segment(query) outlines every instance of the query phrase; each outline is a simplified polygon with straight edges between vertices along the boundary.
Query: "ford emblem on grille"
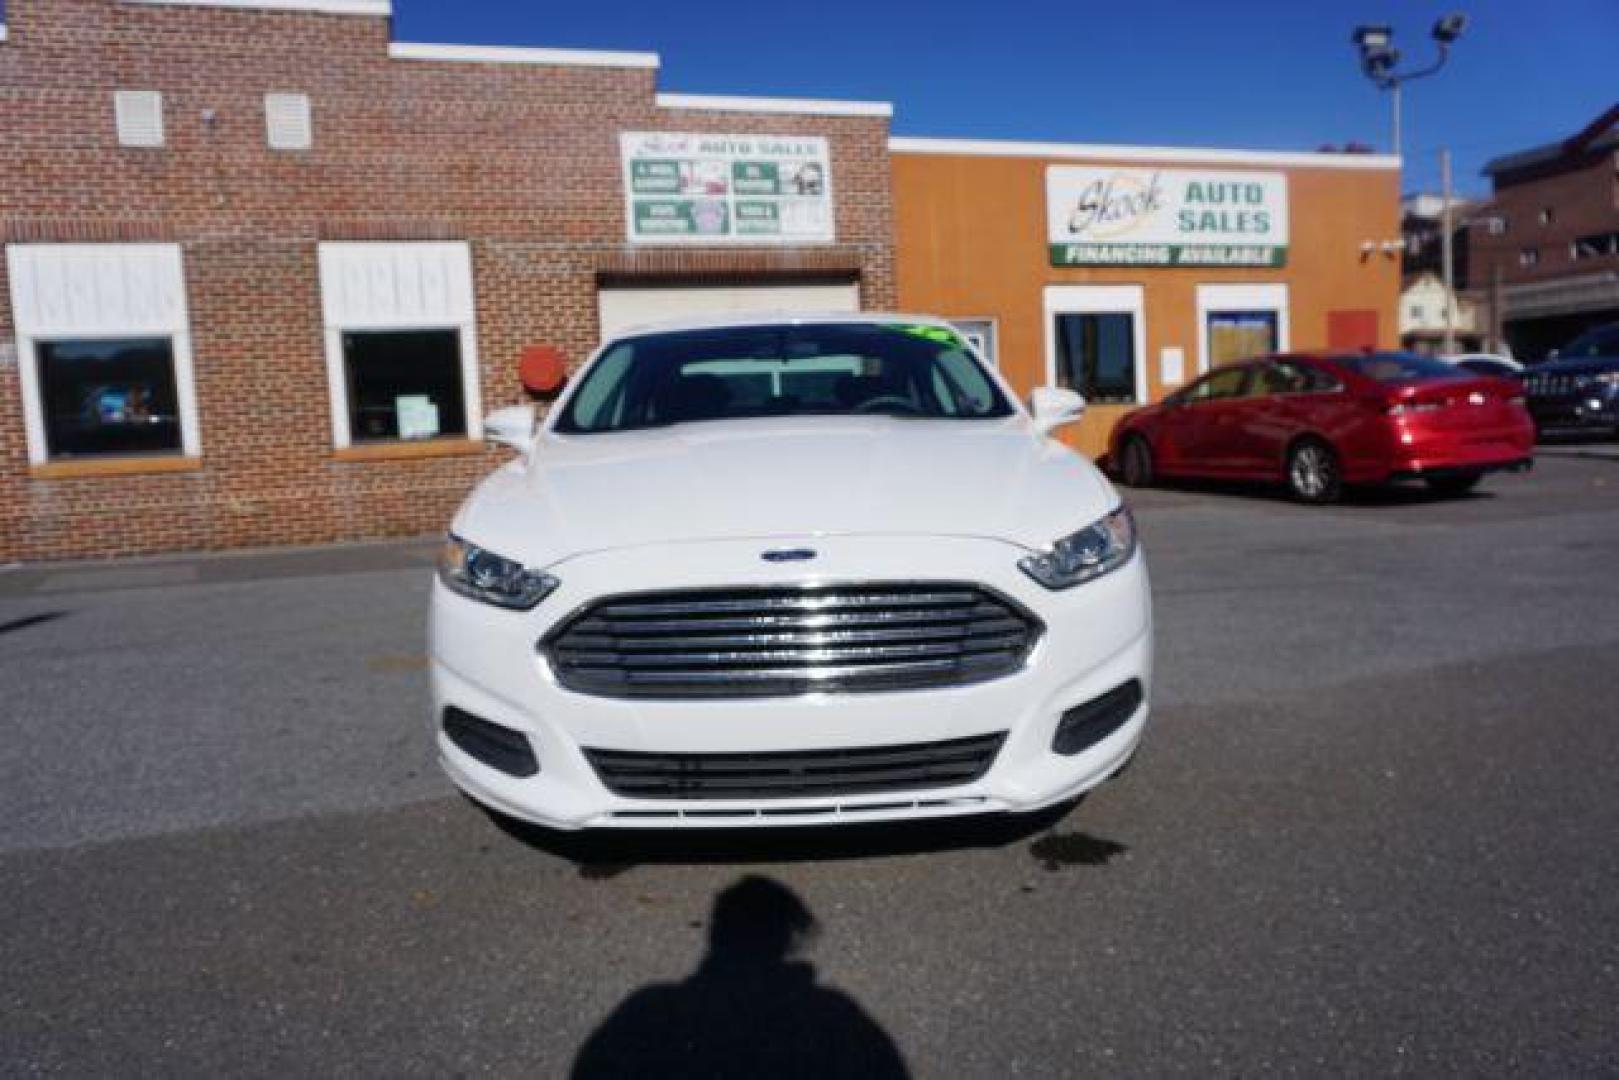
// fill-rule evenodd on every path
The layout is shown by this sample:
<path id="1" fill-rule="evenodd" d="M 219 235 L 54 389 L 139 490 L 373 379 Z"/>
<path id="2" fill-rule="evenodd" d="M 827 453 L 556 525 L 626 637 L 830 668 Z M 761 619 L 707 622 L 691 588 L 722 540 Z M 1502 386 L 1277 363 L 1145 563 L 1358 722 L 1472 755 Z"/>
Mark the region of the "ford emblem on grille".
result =
<path id="1" fill-rule="evenodd" d="M 764 551 L 760 557 L 767 562 L 776 563 L 798 562 L 809 561 L 818 557 L 818 553 L 814 549 L 802 548 L 784 549 Z"/>

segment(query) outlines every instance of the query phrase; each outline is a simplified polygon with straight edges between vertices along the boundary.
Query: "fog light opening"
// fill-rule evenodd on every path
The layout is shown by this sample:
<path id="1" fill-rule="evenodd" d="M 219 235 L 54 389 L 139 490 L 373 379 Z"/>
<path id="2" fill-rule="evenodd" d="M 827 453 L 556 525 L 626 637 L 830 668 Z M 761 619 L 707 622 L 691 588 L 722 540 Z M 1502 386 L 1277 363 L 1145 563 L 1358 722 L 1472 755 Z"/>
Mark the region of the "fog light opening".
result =
<path id="1" fill-rule="evenodd" d="M 509 775 L 520 778 L 532 777 L 540 771 L 539 763 L 529 739 L 522 733 L 483 719 L 452 706 L 444 709 L 441 728 L 455 746 L 480 762 Z"/>
<path id="2" fill-rule="evenodd" d="M 1096 744 L 1114 733 L 1134 716 L 1144 700 L 1143 688 L 1139 680 L 1133 679 L 1101 696 L 1065 711 L 1057 726 L 1052 745 L 1053 752 L 1065 756 L 1072 756 Z"/>

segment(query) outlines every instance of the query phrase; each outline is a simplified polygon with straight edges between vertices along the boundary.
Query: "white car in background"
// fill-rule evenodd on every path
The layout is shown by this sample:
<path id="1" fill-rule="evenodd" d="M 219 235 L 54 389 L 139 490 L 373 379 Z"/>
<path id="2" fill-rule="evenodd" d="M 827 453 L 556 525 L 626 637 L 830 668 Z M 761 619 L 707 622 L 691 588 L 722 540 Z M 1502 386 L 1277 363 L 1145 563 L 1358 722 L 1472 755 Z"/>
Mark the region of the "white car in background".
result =
<path id="1" fill-rule="evenodd" d="M 803 825 L 1040 809 L 1070 799 L 1114 775 L 1131 757 L 1146 725 L 1153 653 L 1148 575 L 1130 513 L 1098 469 L 1048 436 L 1084 408 L 1071 390 L 1036 390 L 1029 413 L 947 323 L 923 317 L 836 316 L 693 322 L 632 331 L 604 344 L 539 425 L 529 405 L 490 415 L 487 434 L 520 454 L 485 480 L 455 516 L 431 602 L 432 683 L 439 753 L 450 778 L 474 799 L 504 814 L 557 828 Z M 555 384 L 561 369 L 525 381 Z"/>

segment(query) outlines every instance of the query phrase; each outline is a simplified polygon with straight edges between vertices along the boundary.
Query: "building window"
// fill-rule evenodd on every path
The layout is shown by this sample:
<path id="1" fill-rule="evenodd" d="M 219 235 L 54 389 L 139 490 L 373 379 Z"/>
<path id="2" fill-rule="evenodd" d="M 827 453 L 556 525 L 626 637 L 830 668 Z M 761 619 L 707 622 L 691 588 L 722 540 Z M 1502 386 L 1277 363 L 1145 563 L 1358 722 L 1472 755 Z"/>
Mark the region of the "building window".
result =
<path id="1" fill-rule="evenodd" d="M 1093 403 L 1134 403 L 1137 398 L 1134 315 L 1130 313 L 1057 314 L 1055 327 L 1057 344 L 1057 385 L 1074 389 Z"/>
<path id="2" fill-rule="evenodd" d="M 35 342 L 35 356 L 38 367 L 47 450 L 51 459 L 91 456 L 180 453 L 182 441 L 172 339 L 166 338 L 132 338 L 128 339 Z"/>
<path id="3" fill-rule="evenodd" d="M 1278 313 L 1274 310 L 1210 312 L 1207 317 L 1207 332 L 1210 366 L 1220 366 L 1278 352 Z"/>
<path id="4" fill-rule="evenodd" d="M 313 140 L 311 103 L 308 95 L 293 93 L 271 93 L 265 95 L 265 110 L 268 146 L 272 149 L 293 151 L 311 149 Z"/>
<path id="5" fill-rule="evenodd" d="M 340 242 L 320 244 L 319 260 L 335 447 L 344 448 L 360 443 L 481 438 L 477 346 L 470 252 L 467 243 L 409 242 L 391 243 Z"/>
<path id="6" fill-rule="evenodd" d="M 459 333 L 455 330 L 352 332 L 342 335 L 350 415 L 351 438 L 355 441 L 465 437 L 467 431 Z"/>
<path id="7" fill-rule="evenodd" d="M 1572 242 L 1570 247 L 1571 257 L 1575 261 L 1619 255 L 1619 231 L 1583 236 Z"/>
<path id="8" fill-rule="evenodd" d="M 996 322 L 993 318 L 951 319 L 952 324 L 967 340 L 970 345 L 992 366 L 998 366 Z"/>
<path id="9" fill-rule="evenodd" d="M 1529 268 L 1537 266 L 1539 262 L 1539 250 L 1536 248 L 1524 248 L 1519 250 L 1518 261 L 1521 267 Z"/>
<path id="10" fill-rule="evenodd" d="M 1289 296 L 1286 284 L 1252 283 L 1248 284 L 1203 284 L 1196 287 L 1200 373 L 1215 367 L 1288 350 L 1289 344 L 1288 316 Z"/>
<path id="11" fill-rule="evenodd" d="M 1506 217 L 1497 215 L 1485 218 L 1484 223 L 1488 234 L 1494 236 L 1504 235 L 1507 231 L 1507 227 L 1508 223 Z"/>
<path id="12" fill-rule="evenodd" d="M 1555 219 L 1555 208 L 1547 206 L 1542 208 L 1539 212 L 1539 222 L 1543 227 L 1552 224 Z"/>
<path id="13" fill-rule="evenodd" d="M 1145 403 L 1149 389 L 1145 350 L 1145 291 L 1142 285 L 1046 285 L 1043 294 L 1046 341 L 1045 386 L 1072 388 L 1094 403 Z"/>
<path id="14" fill-rule="evenodd" d="M 6 255 L 16 332 L 29 462 L 41 466 L 58 460 L 199 455 L 200 449 L 182 259 L 178 246 L 169 244 L 43 244 L 9 246 Z"/>
<path id="15" fill-rule="evenodd" d="M 130 148 L 161 148 L 165 140 L 162 93 L 155 91 L 124 90 L 115 92 L 114 99 L 115 122 L 119 145 Z"/>

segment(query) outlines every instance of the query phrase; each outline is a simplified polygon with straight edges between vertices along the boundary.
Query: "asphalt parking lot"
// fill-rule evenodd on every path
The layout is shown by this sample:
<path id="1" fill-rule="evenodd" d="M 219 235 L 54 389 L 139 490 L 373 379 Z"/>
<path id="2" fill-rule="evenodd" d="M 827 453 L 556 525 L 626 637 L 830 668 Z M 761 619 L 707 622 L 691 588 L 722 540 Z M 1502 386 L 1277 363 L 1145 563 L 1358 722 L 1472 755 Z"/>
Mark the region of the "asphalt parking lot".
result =
<path id="1" fill-rule="evenodd" d="M 1614 1075 L 1619 1052 L 1619 456 L 1559 446 L 1530 475 L 1493 478 L 1476 497 L 1438 502 L 1415 490 L 1311 510 L 1248 489 L 1194 488 L 1133 493 L 1154 575 L 1160 647 L 1155 722 L 1132 770 L 1068 813 L 1031 822 L 736 836 L 557 838 L 502 827 L 454 794 L 430 761 L 422 613 L 431 548 L 417 544 L 0 572 L 0 661 L 6 736 L 0 747 L 0 1074 L 149 1075 L 666 1073 L 673 1054 L 704 1074 L 889 1073 L 947 1076 L 1209 1073 Z M 781 955 L 791 936 L 808 939 L 799 957 Z"/>

